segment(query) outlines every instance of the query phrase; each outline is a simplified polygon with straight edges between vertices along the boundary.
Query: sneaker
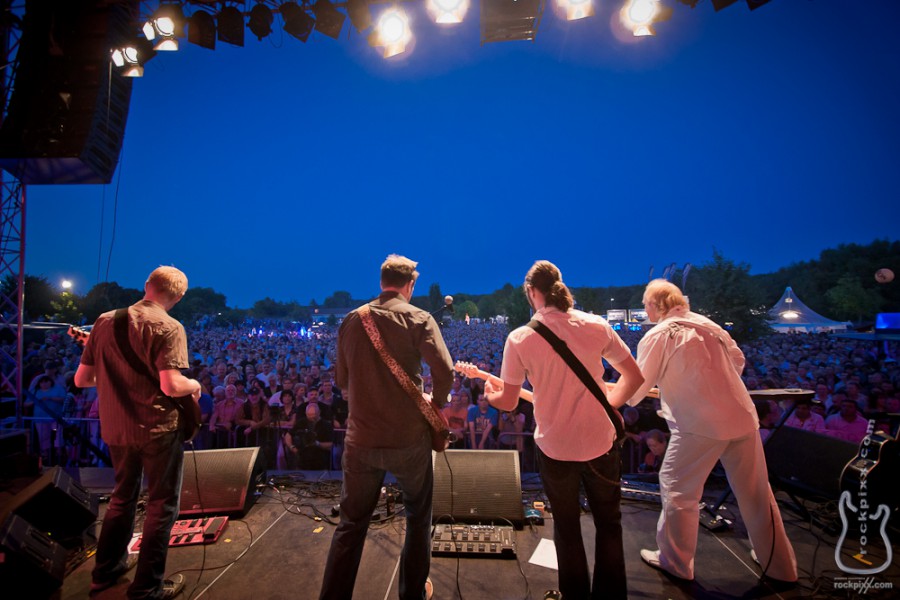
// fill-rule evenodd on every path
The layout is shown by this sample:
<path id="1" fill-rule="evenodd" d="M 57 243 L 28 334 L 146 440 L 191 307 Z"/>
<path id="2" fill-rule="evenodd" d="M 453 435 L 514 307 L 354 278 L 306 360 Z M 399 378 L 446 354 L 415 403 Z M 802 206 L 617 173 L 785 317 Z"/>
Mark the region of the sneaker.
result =
<path id="1" fill-rule="evenodd" d="M 163 582 L 161 599 L 165 600 L 174 598 L 181 593 L 185 585 L 185 579 L 183 575 L 177 574 L 168 579 Z"/>
<path id="2" fill-rule="evenodd" d="M 656 569 L 664 572 L 676 578 L 684 580 L 690 580 L 671 571 L 662 565 L 660 557 L 660 551 L 658 550 L 653 551 L 646 549 L 642 549 L 640 552 L 640 556 L 643 561 L 650 566 Z"/>
<path id="3" fill-rule="evenodd" d="M 426 600 L 432 600 L 434 591 L 433 584 L 432 580 L 428 577 L 425 584 L 425 594 Z"/>
<path id="4" fill-rule="evenodd" d="M 113 579 L 105 582 L 92 582 L 89 591 L 89 597 L 100 593 L 118 584 L 123 576 L 128 572 L 135 568 L 138 562 L 138 553 L 129 553 L 126 558 L 125 566 L 117 573 Z"/>

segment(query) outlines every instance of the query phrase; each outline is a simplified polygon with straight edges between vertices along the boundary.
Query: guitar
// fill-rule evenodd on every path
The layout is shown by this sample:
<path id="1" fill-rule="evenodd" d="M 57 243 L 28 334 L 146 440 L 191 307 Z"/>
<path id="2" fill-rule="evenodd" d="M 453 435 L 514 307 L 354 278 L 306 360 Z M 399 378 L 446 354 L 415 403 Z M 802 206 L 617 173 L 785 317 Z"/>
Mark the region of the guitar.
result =
<path id="1" fill-rule="evenodd" d="M 473 364 L 461 361 L 457 361 L 453 369 L 469 378 L 475 378 L 489 381 L 496 386 L 502 387 L 504 382 L 498 377 L 479 369 Z M 519 394 L 520 398 L 529 402 L 533 403 L 533 393 L 528 390 L 522 389 Z M 659 398 L 659 392 L 658 388 L 653 388 L 648 391 L 647 396 L 653 398 Z M 606 382 L 606 386 L 611 388 L 616 386 L 614 382 Z"/>
<path id="2" fill-rule="evenodd" d="M 200 407 L 198 403 L 194 401 L 190 395 L 179 397 L 173 397 L 165 395 L 160 389 L 159 397 L 164 397 L 169 399 L 179 414 L 179 428 L 183 431 L 185 441 L 191 441 L 199 431 L 202 419 Z M 67 332 L 74 341 L 80 345 L 84 345 L 90 336 L 90 332 L 71 324 Z"/>

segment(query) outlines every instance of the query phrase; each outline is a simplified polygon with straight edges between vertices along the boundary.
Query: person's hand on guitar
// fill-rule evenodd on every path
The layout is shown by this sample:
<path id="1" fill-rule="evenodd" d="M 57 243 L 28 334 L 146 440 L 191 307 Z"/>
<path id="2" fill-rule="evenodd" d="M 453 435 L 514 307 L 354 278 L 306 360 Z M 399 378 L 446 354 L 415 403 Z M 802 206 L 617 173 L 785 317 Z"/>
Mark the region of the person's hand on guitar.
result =
<path id="1" fill-rule="evenodd" d="M 504 387 L 502 380 L 496 380 L 499 382 L 495 384 L 490 378 L 485 380 L 485 384 L 484 389 L 485 395 L 490 395 L 494 393 L 499 393 L 503 391 Z"/>

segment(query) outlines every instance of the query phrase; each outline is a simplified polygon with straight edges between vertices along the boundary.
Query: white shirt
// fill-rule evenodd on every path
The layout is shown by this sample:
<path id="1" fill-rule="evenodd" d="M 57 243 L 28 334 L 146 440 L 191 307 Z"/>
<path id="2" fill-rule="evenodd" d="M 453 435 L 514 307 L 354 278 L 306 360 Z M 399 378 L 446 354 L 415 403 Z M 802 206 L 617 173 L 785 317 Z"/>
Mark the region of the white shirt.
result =
<path id="1" fill-rule="evenodd" d="M 520 386 L 527 377 L 534 389 L 535 442 L 546 455 L 553 459 L 567 461 L 587 461 L 607 453 L 615 440 L 615 429 L 602 405 L 546 340 L 530 327 L 521 327 L 510 333 L 506 341 L 500 378 L 507 383 Z M 624 360 L 631 355 L 628 347 L 601 317 L 574 310 L 564 312 L 552 307 L 543 307 L 533 317 L 545 325 L 564 341 L 606 394 L 607 390 L 602 378 L 604 371 L 603 358 L 614 363 Z"/>
<path id="2" fill-rule="evenodd" d="M 643 337 L 639 344 L 637 362 L 646 381 L 627 404 L 634 405 L 642 401 L 648 390 L 655 385 L 659 387 L 661 404 L 660 415 L 668 422 L 670 429 L 720 440 L 735 439 L 758 429 L 758 419 L 756 410 L 741 378 L 745 360 L 743 353 L 728 333 L 708 318 L 689 311 L 684 307 L 676 307 Z"/>
<path id="3" fill-rule="evenodd" d="M 819 414 L 810 412 L 809 417 L 806 419 L 801 421 L 795 411 L 784 423 L 785 426 L 793 427 L 806 430 L 811 432 L 822 433 L 825 431 L 826 427 L 824 418 Z"/>

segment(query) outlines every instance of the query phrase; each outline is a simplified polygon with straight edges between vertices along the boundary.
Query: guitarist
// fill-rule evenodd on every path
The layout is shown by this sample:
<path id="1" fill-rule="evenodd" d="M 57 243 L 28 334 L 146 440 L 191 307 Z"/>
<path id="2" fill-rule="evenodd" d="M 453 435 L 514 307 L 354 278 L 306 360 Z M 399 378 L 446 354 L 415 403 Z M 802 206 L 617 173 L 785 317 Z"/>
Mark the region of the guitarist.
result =
<path id="1" fill-rule="evenodd" d="M 123 311 L 109 311 L 98 318 L 87 341 L 75 379 L 77 387 L 98 387 L 102 435 L 109 447 L 116 483 L 103 522 L 92 575 L 91 596 L 113 586 L 135 564 L 128 560 L 127 547 L 132 537 L 136 509 L 143 477 L 147 478 L 149 494 L 136 573 L 128 591 L 128 598 L 171 598 L 181 593 L 185 578 L 181 575 L 163 581 L 170 532 L 178 514 L 185 433 L 181 426 L 182 415 L 176 408 L 174 398 L 189 396 L 195 404 L 201 395 L 200 382 L 183 376 L 181 370 L 189 367 L 186 336 L 183 326 L 167 314 L 184 296 L 188 283 L 186 275 L 176 268 L 163 266 L 154 270 L 146 280 L 144 298 Z M 131 352 L 121 347 L 123 343 L 131 345 Z M 128 358 L 135 358 L 143 364 L 136 364 Z"/>

